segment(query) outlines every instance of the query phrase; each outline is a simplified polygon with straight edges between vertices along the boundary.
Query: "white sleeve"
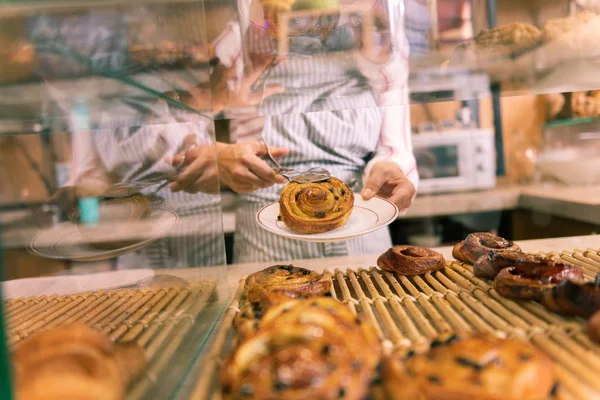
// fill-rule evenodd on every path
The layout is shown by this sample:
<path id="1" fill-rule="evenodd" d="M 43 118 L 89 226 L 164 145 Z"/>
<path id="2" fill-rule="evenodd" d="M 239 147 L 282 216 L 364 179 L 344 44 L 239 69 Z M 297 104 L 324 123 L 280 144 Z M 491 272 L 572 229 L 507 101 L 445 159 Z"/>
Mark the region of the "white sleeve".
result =
<path id="1" fill-rule="evenodd" d="M 419 178 L 417 171 L 416 162 L 413 152 L 411 133 L 409 96 L 408 85 L 408 64 L 409 46 L 405 35 L 402 14 L 398 13 L 395 26 L 395 36 L 393 42 L 395 51 L 389 61 L 384 65 L 378 65 L 358 55 L 358 64 L 361 71 L 368 80 L 376 95 L 378 104 L 382 108 L 383 118 L 379 142 L 375 155 L 368 163 L 364 172 L 363 181 L 369 176 L 372 166 L 379 162 L 387 161 L 396 163 L 401 169 L 406 177 L 418 188 Z"/>

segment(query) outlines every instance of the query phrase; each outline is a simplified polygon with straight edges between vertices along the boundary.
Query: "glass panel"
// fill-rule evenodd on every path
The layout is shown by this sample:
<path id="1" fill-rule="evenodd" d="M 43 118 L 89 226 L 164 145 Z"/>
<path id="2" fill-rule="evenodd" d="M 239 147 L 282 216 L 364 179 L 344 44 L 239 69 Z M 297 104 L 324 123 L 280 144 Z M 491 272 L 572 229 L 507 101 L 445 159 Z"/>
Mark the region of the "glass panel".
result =
<path id="1" fill-rule="evenodd" d="M 206 341 L 229 297 L 221 199 L 216 160 L 217 147 L 208 79 L 209 55 L 204 2 L 196 1 L 134 3 L 120 2 L 12 3 L 0 5 L 0 196 L 3 306 L 6 310 L 6 342 L 13 361 L 26 375 L 33 366 L 15 350 L 29 345 L 31 336 L 48 331 L 60 332 L 68 343 L 70 334 L 85 326 L 100 332 L 105 344 L 133 342 L 144 352 L 145 367 L 140 375 L 129 377 L 128 399 L 161 399 L 185 396 L 193 387 Z M 17 376 L 17 396 L 37 386 L 24 387 L 25 377 Z M 197 167 L 193 175 L 186 170 L 192 163 Z M 113 361 L 124 355 L 118 346 Z M 138 358 L 132 356 L 128 368 L 135 366 Z M 57 356 L 63 351 L 57 343 Z"/>

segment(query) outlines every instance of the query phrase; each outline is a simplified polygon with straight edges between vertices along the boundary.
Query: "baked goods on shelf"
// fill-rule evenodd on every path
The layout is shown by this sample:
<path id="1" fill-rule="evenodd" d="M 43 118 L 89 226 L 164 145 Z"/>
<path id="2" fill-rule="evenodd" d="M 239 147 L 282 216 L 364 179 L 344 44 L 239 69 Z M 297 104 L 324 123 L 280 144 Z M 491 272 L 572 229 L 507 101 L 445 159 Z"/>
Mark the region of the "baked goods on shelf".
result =
<path id="1" fill-rule="evenodd" d="M 565 280 L 545 293 L 542 300 L 542 304 L 550 310 L 558 313 L 570 315 L 575 315 L 587 318 L 594 314 L 596 311 L 600 310 L 600 285 L 596 282 L 581 283 Z"/>
<path id="2" fill-rule="evenodd" d="M 67 399 L 90 400 L 119 400 L 123 398 L 127 386 L 145 367 L 146 359 L 143 349 L 134 343 L 122 344 L 115 344 L 109 340 L 107 336 L 83 325 L 54 328 L 37 334 L 19 343 L 13 351 L 14 376 L 17 400 L 60 400 Z"/>
<path id="3" fill-rule="evenodd" d="M 498 274 L 494 280 L 494 287 L 498 293 L 506 297 L 519 299 L 542 300 L 546 292 L 565 280 L 571 280 L 579 283 L 583 278 L 583 271 L 578 267 L 564 264 L 548 260 L 547 262 L 524 263 L 518 264 L 514 266 L 502 269 Z"/>
<path id="4" fill-rule="evenodd" d="M 502 270 L 509 267 L 521 266 L 528 268 L 548 266 L 552 266 L 560 263 L 546 256 L 537 255 L 514 251 L 500 251 L 502 252 L 491 251 L 478 259 L 473 265 L 473 271 L 475 276 L 488 279 L 494 279 L 498 274 Z"/>
<path id="5" fill-rule="evenodd" d="M 328 181 L 312 183 L 304 183 L 290 182 L 283 189 L 280 196 L 280 219 L 290 229 L 298 233 L 311 234 L 327 232 L 343 226 L 351 216 L 354 205 L 354 195 L 350 187 L 337 178 L 331 177 Z"/>
<path id="6" fill-rule="evenodd" d="M 316 297 L 318 298 L 306 299 L 303 301 L 289 301 L 269 308 L 262 319 L 259 324 L 259 329 L 266 329 L 278 325 L 292 324 L 298 321 L 307 322 L 309 313 L 308 309 L 314 309 L 327 310 L 327 313 L 334 316 L 340 322 L 340 329 L 348 329 L 347 335 L 354 337 L 354 342 L 358 344 L 364 344 L 364 348 L 369 349 L 362 354 L 369 368 L 374 368 L 380 360 L 382 349 L 381 344 L 376 331 L 371 324 L 362 321 L 343 304 L 339 301 L 330 297 Z"/>
<path id="7" fill-rule="evenodd" d="M 286 299 L 293 298 L 324 296 L 331 292 L 333 288 L 331 280 L 319 273 L 291 265 L 275 265 L 253 274 L 247 278 L 248 291 L 247 292 L 247 300 L 268 305 L 273 304 L 277 304 Z"/>
<path id="8" fill-rule="evenodd" d="M 288 312 L 281 313 L 276 311 L 274 317 L 264 318 L 268 321 L 253 335 L 245 339 L 233 352 L 224 366 L 221 376 L 221 390 L 223 399 L 318 399 L 322 400 L 337 399 L 364 399 L 374 374 L 374 365 L 379 361 L 375 351 L 370 347 L 361 327 L 364 323 L 351 314 L 344 304 L 333 299 L 327 299 L 323 302 L 316 302 L 312 299 L 294 300 L 297 305 L 291 307 Z"/>
<path id="9" fill-rule="evenodd" d="M 332 295 L 333 287 L 331 280 L 319 273 L 291 265 L 275 265 L 250 275 L 247 279 L 247 302 L 236 316 L 234 322 L 234 326 L 240 337 L 245 337 L 256 331 L 263 316 L 267 309 L 272 306 L 280 306 L 294 299 L 310 298 Z"/>
<path id="10" fill-rule="evenodd" d="M 408 275 L 406 276 L 417 275 L 437 271 L 445 266 L 445 261 L 443 256 L 439 253 L 433 250 L 429 249 L 411 246 L 394 246 L 380 256 L 377 261 L 377 265 L 383 270 L 395 272 L 401 275 Z"/>
<path id="11" fill-rule="evenodd" d="M 453 257 L 460 261 L 471 264 L 473 264 L 482 256 L 491 251 L 499 252 L 504 251 L 514 251 L 519 252 L 521 251 L 520 247 L 513 242 L 490 233 L 482 232 L 484 233 L 473 233 L 468 235 L 465 240 L 455 245 L 452 252 Z"/>
<path id="12" fill-rule="evenodd" d="M 440 343 L 424 354 L 408 356 L 402 351 L 391 356 L 384 366 L 383 375 L 384 386 L 390 398 L 408 400 L 483 400 L 546 400 L 551 392 L 555 383 L 553 364 L 547 356 L 526 342 L 512 339 L 506 340 L 484 334 L 476 334 L 470 337 L 453 341 L 447 344 Z"/>

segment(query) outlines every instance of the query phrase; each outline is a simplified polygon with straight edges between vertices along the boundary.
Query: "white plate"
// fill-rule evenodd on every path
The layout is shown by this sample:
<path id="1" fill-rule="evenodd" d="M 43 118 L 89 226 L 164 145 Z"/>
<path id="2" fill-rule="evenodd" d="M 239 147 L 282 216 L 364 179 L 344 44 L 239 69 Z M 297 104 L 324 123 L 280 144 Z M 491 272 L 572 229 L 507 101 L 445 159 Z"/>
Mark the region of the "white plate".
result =
<path id="1" fill-rule="evenodd" d="M 99 261 L 117 257 L 136 250 L 164 236 L 178 221 L 178 215 L 172 211 L 163 209 L 155 209 L 149 217 L 141 221 L 118 224 L 110 224 L 114 240 L 139 240 L 135 243 L 125 247 L 113 250 L 104 250 L 95 248 L 89 245 L 89 240 L 83 237 L 77 225 L 70 222 L 64 222 L 37 234 L 29 244 L 29 250 L 39 256 L 53 259 L 79 261 Z"/>
<path id="2" fill-rule="evenodd" d="M 352 214 L 345 225 L 328 232 L 316 234 L 302 234 L 294 232 L 284 225 L 283 222 L 277 220 L 279 213 L 279 202 L 274 202 L 264 207 L 257 213 L 256 218 L 257 222 L 263 229 L 283 237 L 305 241 L 322 243 L 346 240 L 350 239 L 370 233 L 388 225 L 396 219 L 398 215 L 398 210 L 396 206 L 388 200 L 377 197 L 367 201 L 363 200 L 361 194 L 355 194 L 354 208 Z"/>

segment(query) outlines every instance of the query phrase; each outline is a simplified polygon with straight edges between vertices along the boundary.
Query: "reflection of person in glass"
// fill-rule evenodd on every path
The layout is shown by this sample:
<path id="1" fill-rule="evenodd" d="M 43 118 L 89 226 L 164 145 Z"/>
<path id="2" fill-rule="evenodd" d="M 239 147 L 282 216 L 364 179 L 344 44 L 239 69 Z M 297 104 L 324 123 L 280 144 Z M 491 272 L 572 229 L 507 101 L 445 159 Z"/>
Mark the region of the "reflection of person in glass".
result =
<path id="1" fill-rule="evenodd" d="M 236 216 L 235 262 L 244 262 L 293 259 L 382 252 L 391 246 L 389 231 L 385 229 L 345 242 L 319 244 L 289 240 L 263 231 L 255 222 L 256 212 L 267 203 L 278 200 L 284 178 L 276 175 L 264 160 L 265 146 L 258 141 L 261 137 L 272 146 L 272 150 L 283 166 L 303 170 L 313 167 L 325 167 L 335 176 L 349 184 L 366 199 L 378 196 L 388 198 L 402 210 L 409 207 L 413 199 L 418 178 L 411 142 L 407 86 L 408 68 L 408 49 L 404 32 L 400 0 L 372 1 L 375 32 L 369 48 L 363 44 L 361 28 L 344 20 L 344 0 L 336 24 L 323 35 L 323 24 L 318 24 L 294 37 L 291 26 L 287 58 L 276 63 L 269 76 L 265 99 L 259 107 L 235 107 L 256 105 L 261 101 L 249 87 L 259 74 L 255 70 L 250 78 L 241 76 L 240 72 L 252 65 L 260 71 L 271 62 L 279 44 L 274 37 L 281 27 L 277 26 L 279 11 L 298 10 L 293 0 L 260 0 L 265 20 L 263 24 L 240 19 L 240 24 L 230 23 L 227 30 L 214 43 L 215 53 L 221 62 L 212 78 L 215 109 L 227 109 L 225 116 L 231 119 L 231 134 L 234 144 L 217 144 L 220 175 L 223 182 L 237 192 L 242 193 Z M 184 172 L 171 187 L 174 191 L 201 192 L 208 176 L 201 148 L 187 152 Z M 257 5 L 247 0 L 239 0 L 241 15 L 251 15 L 251 9 Z M 325 0 L 297 1 L 304 8 L 316 8 Z M 328 6 L 338 1 L 329 0 L 324 3 Z"/>

